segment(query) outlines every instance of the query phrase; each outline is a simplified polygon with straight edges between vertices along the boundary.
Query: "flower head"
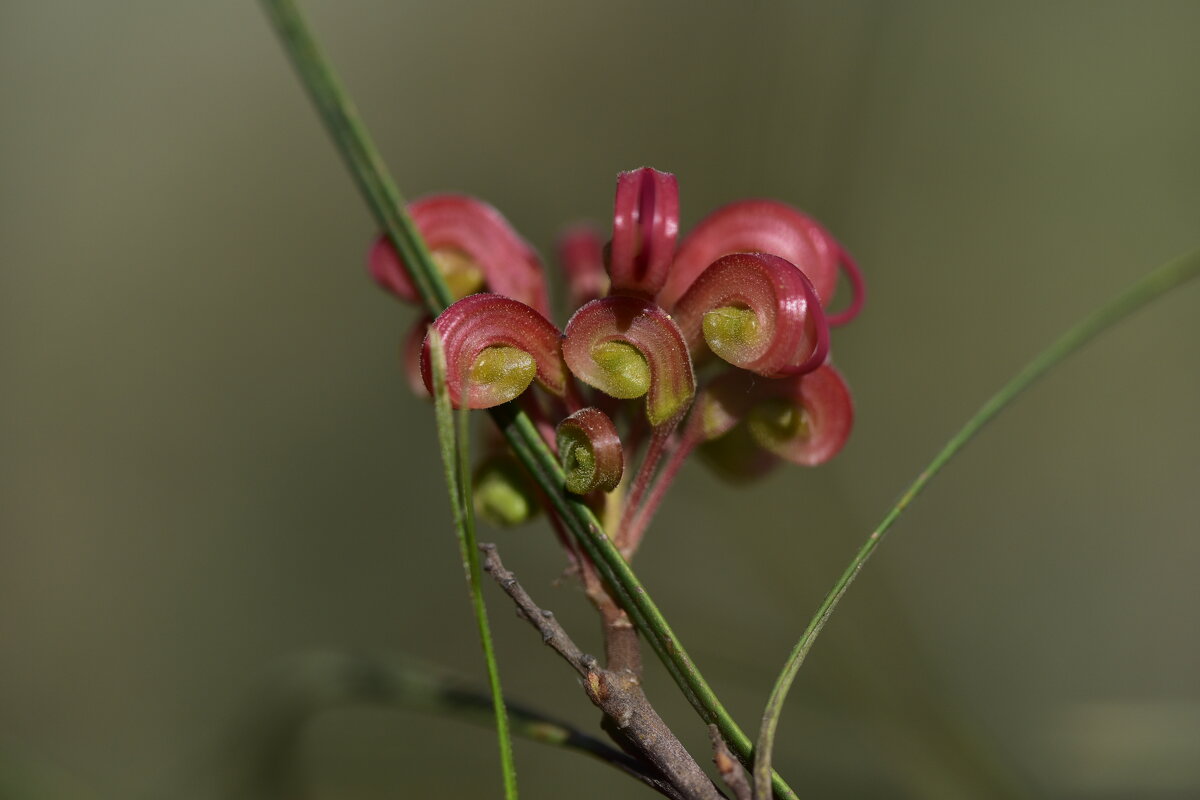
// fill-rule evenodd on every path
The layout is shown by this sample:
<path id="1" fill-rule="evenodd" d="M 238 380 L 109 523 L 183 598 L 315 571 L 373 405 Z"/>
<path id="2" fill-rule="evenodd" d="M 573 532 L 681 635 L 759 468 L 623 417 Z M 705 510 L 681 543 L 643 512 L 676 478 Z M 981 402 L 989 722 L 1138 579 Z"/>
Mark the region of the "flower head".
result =
<path id="1" fill-rule="evenodd" d="M 594 227 L 573 226 L 559 242 L 559 255 L 573 312 L 562 331 L 552 322 L 546 282 L 536 253 L 491 205 L 462 195 L 437 195 L 413 203 L 409 209 L 457 301 L 432 322 L 422 320 L 405 349 L 410 377 L 428 379 L 427 357 L 417 360 L 425 327 L 433 324 L 445 344 L 451 400 L 457 407 L 484 408 L 519 398 L 563 461 L 569 491 L 590 497 L 616 493 L 608 503 L 610 535 L 631 555 L 680 465 L 698 447 L 719 473 L 738 480 L 754 478 L 782 461 L 815 467 L 836 455 L 847 442 L 854 418 L 850 393 L 841 375 L 829 365 L 830 327 L 849 322 L 862 308 L 866 289 L 857 265 L 837 240 L 810 216 L 775 200 L 747 200 L 716 209 L 679 243 L 679 190 L 675 175 L 643 167 L 618 175 L 611 239 L 606 248 Z M 417 294 L 396 252 L 382 237 L 372 248 L 369 263 L 374 279 L 401 300 L 414 301 Z M 512 480 L 498 481 L 493 451 L 484 474 L 509 522 L 530 517 L 521 494 L 521 514 L 509 511 Z M 829 311 L 840 276 L 846 274 L 852 297 L 842 311 Z M 640 465 L 631 477 L 626 461 L 641 450 Z M 537 398 L 527 393 L 534 385 L 543 390 Z"/>

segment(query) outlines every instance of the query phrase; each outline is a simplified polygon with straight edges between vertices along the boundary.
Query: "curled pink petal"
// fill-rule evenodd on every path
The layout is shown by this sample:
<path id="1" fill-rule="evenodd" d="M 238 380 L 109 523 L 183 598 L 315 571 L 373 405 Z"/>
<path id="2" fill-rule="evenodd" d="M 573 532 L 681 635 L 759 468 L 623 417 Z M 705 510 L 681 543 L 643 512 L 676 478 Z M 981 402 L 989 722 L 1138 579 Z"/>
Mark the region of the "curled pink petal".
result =
<path id="1" fill-rule="evenodd" d="M 603 246 L 600 236 L 593 227 L 586 225 L 576 225 L 567 230 L 558 241 L 558 256 L 566 278 L 569 307 L 573 309 L 605 295 L 609 287 L 609 280 L 605 270 Z"/>
<path id="2" fill-rule="evenodd" d="M 864 278 L 856 262 L 845 248 L 830 238 L 837 247 L 838 260 L 851 285 L 852 297 L 850 304 L 843 310 L 826 316 L 830 327 L 838 327 L 851 321 L 858 315 L 865 303 L 866 295 L 866 287 Z"/>
<path id="3" fill-rule="evenodd" d="M 418 304 L 420 300 L 415 286 L 399 255 L 390 241 L 386 232 L 378 235 L 373 242 L 368 255 L 368 266 L 370 274 L 379 286 L 404 301 Z"/>
<path id="4" fill-rule="evenodd" d="M 781 257 L 764 253 L 736 253 L 720 257 L 704 271 L 678 302 L 673 313 L 693 353 L 699 355 L 707 347 L 724 360 L 738 367 L 769 377 L 807 373 L 825 362 L 829 344 L 828 326 L 817 294 L 803 272 Z"/>
<path id="5" fill-rule="evenodd" d="M 534 379 L 551 393 L 561 396 L 567 391 L 567 372 L 559 349 L 560 331 L 533 308 L 516 300 L 496 294 L 480 293 L 465 297 L 444 310 L 431 326 L 442 337 L 447 366 L 447 381 L 452 404 L 460 409 L 464 404 L 469 408 L 487 408 L 507 402 L 520 395 Z M 432 370 L 430 360 L 430 343 L 427 335 L 422 352 L 421 369 L 426 387 L 432 392 Z"/>
<path id="6" fill-rule="evenodd" d="M 753 390 L 754 402 L 746 417 L 746 424 L 751 434 L 760 445 L 774 454 L 793 463 L 806 466 L 815 466 L 826 462 L 840 451 L 848 439 L 853 425 L 854 411 L 851 395 L 841 375 L 829 364 L 813 372 L 776 381 L 763 381 Z"/>
<path id="7" fill-rule="evenodd" d="M 410 204 L 407 209 L 456 296 L 463 296 L 483 289 L 512 298 L 528 305 L 544 315 L 549 315 L 548 293 L 540 262 L 534 250 L 516 232 L 499 211 L 483 201 L 465 195 L 443 194 L 423 198 Z M 369 257 L 370 273 L 381 286 L 406 301 L 418 302 L 418 296 L 407 269 L 386 235 L 381 235 L 372 246 Z"/>
<path id="8" fill-rule="evenodd" d="M 562 345 L 563 356 L 570 370 L 581 380 L 605 393 L 618 398 L 631 399 L 646 395 L 647 419 L 655 426 L 677 419 L 688 407 L 695 392 L 695 380 L 687 346 L 678 327 L 663 310 L 651 302 L 631 296 L 619 295 L 592 301 L 578 310 L 567 324 Z"/>
<path id="9" fill-rule="evenodd" d="M 709 214 L 681 242 L 672 269 L 656 301 L 671 312 L 678 301 L 708 266 L 722 256 L 737 252 L 761 252 L 776 255 L 796 265 L 808 278 L 826 306 L 836 289 L 839 247 L 834 239 L 813 219 L 789 205 L 774 200 L 746 200 L 727 205 Z"/>
<path id="10" fill-rule="evenodd" d="M 586 407 L 569 416 L 558 425 L 556 435 L 558 454 L 566 476 L 566 488 L 573 493 L 581 495 L 594 491 L 612 492 L 620 483 L 624 468 L 624 459 L 621 441 L 614 423 L 605 413 L 594 407 Z"/>
<path id="11" fill-rule="evenodd" d="M 853 426 L 854 410 L 849 390 L 837 369 L 827 364 L 810 373 L 773 380 L 758 379 L 745 372 L 726 373 L 714 381 L 699 395 L 685 435 L 701 441 L 714 441 L 743 426 L 759 445 L 778 457 L 799 465 L 814 466 L 828 461 L 844 447 Z"/>
<path id="12" fill-rule="evenodd" d="M 614 291 L 653 297 L 663 285 L 673 260 L 679 224 L 678 183 L 673 174 L 646 167 L 619 174 L 617 184 L 609 271 Z"/>

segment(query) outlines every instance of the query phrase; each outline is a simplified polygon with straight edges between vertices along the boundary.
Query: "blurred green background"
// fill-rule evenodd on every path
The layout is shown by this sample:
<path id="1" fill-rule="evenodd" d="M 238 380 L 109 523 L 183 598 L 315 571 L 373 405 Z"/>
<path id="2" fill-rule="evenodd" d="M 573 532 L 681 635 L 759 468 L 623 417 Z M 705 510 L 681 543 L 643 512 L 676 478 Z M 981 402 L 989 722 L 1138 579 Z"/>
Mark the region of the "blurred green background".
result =
<path id="1" fill-rule="evenodd" d="M 397 367 L 397 342 L 414 317 L 370 284 L 363 258 L 374 227 L 256 4 L 7 0 L 0 9 L 0 791 L 6 797 L 230 797 L 235 779 L 223 745 L 262 698 L 262 676 L 290 655 L 314 650 L 401 653 L 483 680 L 425 404 L 409 396 Z M 752 488 L 730 489 L 699 469 L 688 469 L 637 560 L 640 574 L 726 703 L 752 729 L 785 652 L 863 536 L 952 431 L 1025 360 L 1073 321 L 1161 262 L 1200 243 L 1200 3 L 952 3 L 419 3 L 313 0 L 304 4 L 407 195 L 461 189 L 492 201 L 545 253 L 564 222 L 609 217 L 615 172 L 647 163 L 679 174 L 685 228 L 718 204 L 746 196 L 775 196 L 814 212 L 855 252 L 871 283 L 867 313 L 834 336 L 835 358 L 855 390 L 858 425 L 847 451 L 825 469 L 780 471 Z M 1184 798 L 1200 796 L 1200 289 L 1193 285 L 1154 306 L 1059 369 L 981 436 L 904 518 L 853 590 L 802 672 L 782 722 L 777 763 L 804 797 Z M 499 796 L 492 733 L 419 714 L 353 707 L 322 714 L 300 740 L 298 794 L 318 799 Z M 593 729 L 597 716 L 570 674 L 488 587 L 508 692 Z M 554 609 L 586 648 L 599 648 L 590 613 L 543 524 L 514 532 L 487 532 L 541 603 Z M 527 797 L 652 797 L 619 774 L 573 755 L 520 741 L 515 755 Z M 646 678 L 650 696 L 706 761 L 704 731 L 656 664 Z"/>

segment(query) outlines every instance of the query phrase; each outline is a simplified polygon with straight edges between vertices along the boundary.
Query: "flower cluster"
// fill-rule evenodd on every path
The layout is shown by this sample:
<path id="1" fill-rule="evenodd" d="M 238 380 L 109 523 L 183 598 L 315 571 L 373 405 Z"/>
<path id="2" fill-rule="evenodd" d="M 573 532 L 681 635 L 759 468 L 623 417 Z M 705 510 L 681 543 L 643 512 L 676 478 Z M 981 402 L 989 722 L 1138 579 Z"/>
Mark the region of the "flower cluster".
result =
<path id="1" fill-rule="evenodd" d="M 736 480 L 757 477 L 782 461 L 811 466 L 830 460 L 846 443 L 853 421 L 852 399 L 841 375 L 829 364 L 830 329 L 854 319 L 864 301 L 864 280 L 847 252 L 819 223 L 789 205 L 767 200 L 740 201 L 716 210 L 679 242 L 679 195 L 675 175 L 644 167 L 618 176 L 611 240 L 606 245 L 592 228 L 574 227 L 560 240 L 559 255 L 569 302 L 575 310 L 562 330 L 551 321 L 549 295 L 538 256 L 495 208 L 468 196 L 438 194 L 408 207 L 456 301 L 434 320 L 422 319 L 408 337 L 404 357 L 411 385 L 427 392 L 431 384 L 428 330 L 435 329 L 443 340 L 451 402 L 458 408 L 482 409 L 516 400 L 529 412 L 564 465 L 567 491 L 588 497 L 603 514 L 610 534 L 627 555 L 633 552 L 682 463 L 696 450 L 721 475 Z M 482 514 L 508 525 L 528 518 L 541 504 L 496 438 L 476 474 L 476 497 Z M 404 264 L 384 235 L 370 251 L 369 267 L 377 282 L 401 299 L 415 303 L 418 297 Z M 826 310 L 844 271 L 853 296 L 842 312 Z M 625 468 L 640 453 L 637 471 Z"/>

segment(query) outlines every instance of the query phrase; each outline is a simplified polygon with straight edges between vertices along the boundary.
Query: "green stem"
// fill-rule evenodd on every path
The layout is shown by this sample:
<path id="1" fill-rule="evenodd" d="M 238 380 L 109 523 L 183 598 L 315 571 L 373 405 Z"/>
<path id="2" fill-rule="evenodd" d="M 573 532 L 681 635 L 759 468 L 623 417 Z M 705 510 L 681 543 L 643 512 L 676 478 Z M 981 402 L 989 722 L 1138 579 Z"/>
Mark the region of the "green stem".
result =
<path id="1" fill-rule="evenodd" d="M 841 599 L 893 524 L 938 472 L 984 427 L 1024 391 L 1051 369 L 1102 333 L 1156 299 L 1200 274 L 1200 251 L 1195 251 L 1159 266 L 1118 296 L 1080 321 L 1039 354 L 986 402 L 947 443 L 911 484 L 868 537 L 822 602 L 790 654 L 766 704 L 756 748 L 755 773 L 755 798 L 767 798 L 771 756 L 776 729 L 783 704 L 798 671 L 815 641 Z"/>
<path id="2" fill-rule="evenodd" d="M 479 560 L 467 467 L 469 462 L 468 433 L 465 411 L 459 415 L 460 426 L 457 432 L 446 377 L 446 363 L 441 339 L 436 330 L 430 328 L 430 358 L 432 366 L 433 394 L 438 436 L 462 563 L 471 599 L 488 674 L 489 687 L 492 695 L 506 800 L 517 800 L 516 774 L 508 722 L 490 628 L 482 592 L 482 572 Z"/>
<path id="3" fill-rule="evenodd" d="M 704 722 L 717 725 L 733 751 L 747 764 L 752 759 L 752 744 L 714 694 L 632 570 L 608 538 L 592 511 L 580 501 L 563 497 L 564 475 L 557 461 L 524 412 L 508 405 L 492 409 L 492 416 L 514 450 L 562 516 L 564 524 L 597 565 L 600 572 L 641 633 L 645 637 Z M 293 0 L 262 0 L 266 13 L 274 25 L 296 69 L 372 211 L 397 248 L 420 290 L 427 310 L 436 315 L 449 304 L 450 296 L 419 234 L 403 207 L 403 200 L 342 87 L 321 52 Z M 772 779 L 777 796 L 791 800 L 797 796 L 777 774 Z"/>
<path id="4" fill-rule="evenodd" d="M 452 296 L 411 218 L 405 211 L 405 201 L 388 172 L 355 107 L 314 38 L 306 21 L 293 0 L 262 0 L 265 10 L 291 58 L 294 65 L 378 223 L 387 234 L 406 265 L 420 265 L 409 271 L 426 307 L 434 314 L 452 303 Z"/>

